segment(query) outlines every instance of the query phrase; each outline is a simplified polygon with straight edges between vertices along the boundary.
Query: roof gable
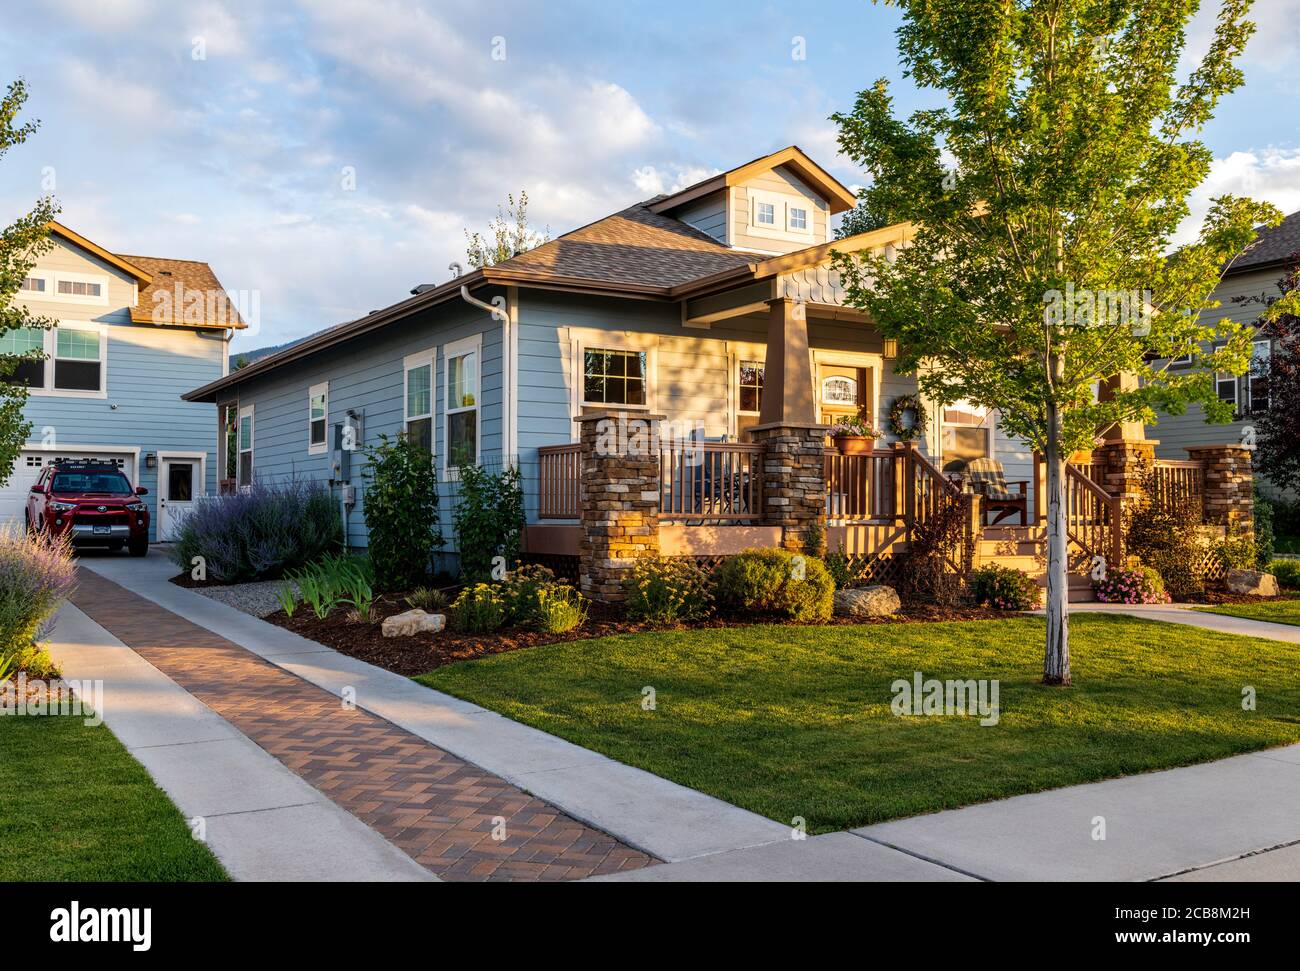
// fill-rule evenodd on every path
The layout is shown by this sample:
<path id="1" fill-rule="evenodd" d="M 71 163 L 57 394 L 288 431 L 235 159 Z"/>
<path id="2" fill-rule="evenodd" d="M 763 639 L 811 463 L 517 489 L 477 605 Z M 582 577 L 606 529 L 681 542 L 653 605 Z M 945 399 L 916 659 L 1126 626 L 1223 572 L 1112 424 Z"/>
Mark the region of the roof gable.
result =
<path id="1" fill-rule="evenodd" d="M 1232 262 L 1227 271 L 1229 274 L 1264 268 L 1284 263 L 1300 253 L 1300 212 L 1295 212 L 1286 217 L 1278 226 L 1262 230 L 1254 241 Z"/>
<path id="2" fill-rule="evenodd" d="M 788 168 L 815 192 L 827 199 L 831 214 L 851 210 L 856 204 L 856 196 L 799 148 L 793 145 L 774 153 L 761 157 L 671 194 L 652 201 L 649 205 L 655 213 L 664 213 L 720 189 L 742 184 L 765 172 L 783 166 Z"/>

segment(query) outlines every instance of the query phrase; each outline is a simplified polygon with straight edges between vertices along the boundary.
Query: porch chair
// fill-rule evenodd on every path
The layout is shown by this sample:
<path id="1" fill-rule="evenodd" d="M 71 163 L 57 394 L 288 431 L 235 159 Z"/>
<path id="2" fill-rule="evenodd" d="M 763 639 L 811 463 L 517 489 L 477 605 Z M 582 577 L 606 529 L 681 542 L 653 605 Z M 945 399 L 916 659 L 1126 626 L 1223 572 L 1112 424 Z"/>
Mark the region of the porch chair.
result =
<path id="1" fill-rule="evenodd" d="M 985 499 L 986 515 L 997 514 L 987 525 L 996 525 L 1019 511 L 1022 525 L 1028 525 L 1028 481 L 1009 483 L 1005 480 L 1004 467 L 1000 461 L 990 458 L 975 458 L 968 463 L 966 471 L 972 490 Z M 1017 487 L 1014 492 L 1010 486 Z"/>

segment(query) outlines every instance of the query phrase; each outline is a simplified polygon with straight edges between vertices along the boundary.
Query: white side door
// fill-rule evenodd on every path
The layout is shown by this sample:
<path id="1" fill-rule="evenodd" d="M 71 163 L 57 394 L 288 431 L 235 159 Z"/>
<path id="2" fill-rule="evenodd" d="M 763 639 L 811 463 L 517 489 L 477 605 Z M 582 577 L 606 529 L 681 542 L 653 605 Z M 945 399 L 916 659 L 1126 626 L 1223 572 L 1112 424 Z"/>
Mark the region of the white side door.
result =
<path id="1" fill-rule="evenodd" d="M 202 491 L 201 464 L 197 458 L 160 457 L 160 463 L 157 534 L 161 543 L 175 540 L 180 523 L 192 508 L 195 498 Z"/>

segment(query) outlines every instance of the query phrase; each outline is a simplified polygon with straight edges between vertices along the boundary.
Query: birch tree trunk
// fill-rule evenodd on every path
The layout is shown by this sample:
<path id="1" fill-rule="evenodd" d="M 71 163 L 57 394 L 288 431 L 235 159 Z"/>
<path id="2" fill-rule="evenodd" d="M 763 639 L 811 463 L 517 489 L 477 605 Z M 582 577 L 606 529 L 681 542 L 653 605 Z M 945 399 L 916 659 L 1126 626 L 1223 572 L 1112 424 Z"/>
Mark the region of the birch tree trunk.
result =
<path id="1" fill-rule="evenodd" d="M 1061 449 L 1061 416 L 1055 404 L 1049 404 L 1047 410 L 1047 487 L 1048 497 L 1046 643 L 1043 683 L 1055 685 L 1069 685 L 1071 681 L 1069 653 L 1068 592 L 1068 540 L 1064 494 L 1066 468 Z"/>

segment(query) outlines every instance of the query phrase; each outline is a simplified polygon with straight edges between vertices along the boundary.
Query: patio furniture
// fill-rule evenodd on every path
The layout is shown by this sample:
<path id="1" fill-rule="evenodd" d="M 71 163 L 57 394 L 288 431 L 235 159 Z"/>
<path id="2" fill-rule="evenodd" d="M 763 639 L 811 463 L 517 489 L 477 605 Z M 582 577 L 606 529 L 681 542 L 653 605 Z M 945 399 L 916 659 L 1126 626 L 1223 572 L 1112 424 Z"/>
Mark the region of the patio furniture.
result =
<path id="1" fill-rule="evenodd" d="M 968 463 L 966 471 L 972 489 L 984 498 L 987 515 L 997 514 L 987 525 L 995 525 L 1019 512 L 1022 525 L 1028 525 L 1028 481 L 1008 483 L 1005 478 L 1004 467 L 1000 461 L 990 458 L 975 458 Z"/>

